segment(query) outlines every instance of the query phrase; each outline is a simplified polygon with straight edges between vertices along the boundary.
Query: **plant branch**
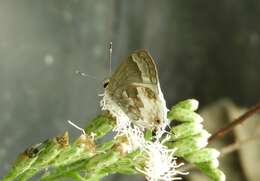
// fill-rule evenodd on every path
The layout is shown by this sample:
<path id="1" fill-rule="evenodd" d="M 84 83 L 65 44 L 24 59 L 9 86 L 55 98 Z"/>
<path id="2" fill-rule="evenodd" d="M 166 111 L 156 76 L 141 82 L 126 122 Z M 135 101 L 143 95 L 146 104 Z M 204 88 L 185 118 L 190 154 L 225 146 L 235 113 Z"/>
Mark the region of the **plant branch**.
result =
<path id="1" fill-rule="evenodd" d="M 101 115 L 95 118 L 85 127 L 85 131 L 73 142 L 69 145 L 69 136 L 67 132 L 61 137 L 55 137 L 33 147 L 28 149 L 20 155 L 7 176 L 3 178 L 3 181 L 10 181 L 16 178 L 20 180 L 27 180 L 42 170 L 49 168 L 41 177 L 41 181 L 47 181 L 56 180 L 62 178 L 72 178 L 79 181 L 96 181 L 108 175 L 116 173 L 128 174 L 133 175 L 140 174 L 136 168 L 146 169 L 147 153 L 140 148 L 130 153 L 125 153 L 122 151 L 125 143 L 125 139 L 119 139 L 119 137 L 115 137 L 105 142 L 100 139 L 112 131 L 116 125 L 116 120 L 107 112 L 103 112 Z M 214 180 L 219 181 L 225 180 L 224 173 L 215 166 L 211 167 L 212 163 L 215 163 L 217 158 L 215 149 L 206 148 L 209 133 L 201 128 L 202 117 L 194 112 L 198 107 L 198 101 L 191 99 L 181 102 L 173 107 L 168 114 L 169 121 L 176 120 L 181 123 L 166 135 L 174 137 L 161 144 L 173 146 L 166 149 L 178 146 L 178 150 L 182 150 L 182 154 L 175 152 L 174 155 L 185 159 L 186 157 L 188 162 L 193 163 L 200 168 L 207 175 Z M 172 153 L 167 158 L 172 160 Z"/>
<path id="2" fill-rule="evenodd" d="M 232 130 L 238 125 L 242 123 L 248 119 L 250 117 L 256 113 L 260 111 L 260 102 L 250 108 L 249 109 L 249 110 L 231 122 L 224 127 L 215 132 L 208 140 L 208 142 L 211 142 L 216 139 L 219 138 L 223 137 L 225 134 Z"/>
<path id="3" fill-rule="evenodd" d="M 258 133 L 251 137 L 241 141 L 237 141 L 229 145 L 228 145 L 221 149 L 221 156 L 224 156 L 235 151 L 239 149 L 243 146 L 247 145 L 248 144 L 259 139 L 260 137 L 260 132 L 258 132 Z"/>

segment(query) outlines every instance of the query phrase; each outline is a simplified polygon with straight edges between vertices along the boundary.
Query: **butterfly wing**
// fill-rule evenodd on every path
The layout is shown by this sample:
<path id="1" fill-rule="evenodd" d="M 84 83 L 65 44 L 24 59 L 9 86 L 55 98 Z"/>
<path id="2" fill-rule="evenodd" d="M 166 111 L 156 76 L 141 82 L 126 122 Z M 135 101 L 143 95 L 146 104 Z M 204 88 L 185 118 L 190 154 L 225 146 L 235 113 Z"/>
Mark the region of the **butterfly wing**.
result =
<path id="1" fill-rule="evenodd" d="M 108 89 L 112 94 L 112 92 L 120 87 L 133 83 L 152 84 L 156 85 L 158 81 L 157 70 L 155 64 L 153 60 L 146 50 L 138 50 L 129 56 L 126 61 L 121 64 L 116 70 L 112 76 L 109 81 Z"/>
<path id="2" fill-rule="evenodd" d="M 143 50 L 138 50 L 129 56 L 126 61 L 121 64 L 112 76 L 107 87 L 105 88 L 105 92 L 122 111 L 133 121 L 138 125 L 143 128 L 152 127 L 156 124 L 161 124 L 164 118 L 166 120 L 166 114 L 167 110 L 163 96 L 161 92 L 159 82 L 157 70 L 156 66 L 152 58 L 147 51 Z"/>

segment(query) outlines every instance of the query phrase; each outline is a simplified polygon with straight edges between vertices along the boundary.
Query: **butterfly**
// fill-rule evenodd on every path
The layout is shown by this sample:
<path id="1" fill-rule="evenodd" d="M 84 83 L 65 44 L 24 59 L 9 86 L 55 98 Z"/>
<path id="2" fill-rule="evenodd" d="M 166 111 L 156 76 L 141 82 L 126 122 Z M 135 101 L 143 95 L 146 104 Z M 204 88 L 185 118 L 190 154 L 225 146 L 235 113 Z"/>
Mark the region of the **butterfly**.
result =
<path id="1" fill-rule="evenodd" d="M 101 103 L 103 106 L 103 110 L 108 110 L 118 119 L 123 116 L 128 117 L 132 122 L 134 124 L 143 130 L 149 128 L 147 129 L 152 129 L 160 127 L 164 127 L 167 123 L 167 109 L 165 100 L 161 90 L 159 80 L 157 68 L 155 63 L 153 59 L 149 53 L 145 50 L 137 50 L 130 55 L 115 71 L 112 75 L 110 79 L 104 85 L 105 90 L 103 99 Z"/>

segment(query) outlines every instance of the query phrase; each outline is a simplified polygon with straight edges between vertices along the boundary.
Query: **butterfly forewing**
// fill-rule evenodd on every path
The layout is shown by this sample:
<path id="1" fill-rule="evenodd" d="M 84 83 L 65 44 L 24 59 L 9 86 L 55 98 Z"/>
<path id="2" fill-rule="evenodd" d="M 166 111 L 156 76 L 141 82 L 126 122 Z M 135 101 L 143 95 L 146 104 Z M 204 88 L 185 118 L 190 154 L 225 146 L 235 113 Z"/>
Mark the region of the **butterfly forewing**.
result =
<path id="1" fill-rule="evenodd" d="M 147 51 L 143 50 L 138 50 L 129 56 L 126 61 L 121 64 L 112 76 L 109 81 L 108 85 L 105 89 L 105 93 L 109 95 L 109 96 L 113 101 L 132 121 L 143 128 L 152 127 L 156 124 L 160 124 L 163 119 L 166 119 L 166 115 L 165 111 L 167 110 L 164 99 L 161 92 L 158 77 L 157 69 L 155 64 L 152 58 Z"/>
<path id="2" fill-rule="evenodd" d="M 120 65 L 112 76 L 109 81 L 109 84 L 106 89 L 107 90 L 113 94 L 113 91 L 128 85 L 131 84 L 149 84 L 155 86 L 153 87 L 154 91 L 159 91 L 155 89 L 157 89 L 158 75 L 156 67 L 154 62 L 152 58 L 148 53 L 146 50 L 139 50 L 137 51 L 136 51 L 127 58 L 127 60 Z"/>

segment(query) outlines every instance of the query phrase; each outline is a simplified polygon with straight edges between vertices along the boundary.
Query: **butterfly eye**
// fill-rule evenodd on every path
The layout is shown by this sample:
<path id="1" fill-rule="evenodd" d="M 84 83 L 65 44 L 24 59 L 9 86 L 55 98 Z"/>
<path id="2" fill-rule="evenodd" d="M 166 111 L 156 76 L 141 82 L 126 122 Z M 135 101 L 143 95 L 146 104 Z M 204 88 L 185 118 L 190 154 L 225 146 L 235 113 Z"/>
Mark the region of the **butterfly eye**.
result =
<path id="1" fill-rule="evenodd" d="M 103 85 L 104 89 L 105 88 L 108 86 L 109 82 L 109 80 L 106 80 Z"/>

